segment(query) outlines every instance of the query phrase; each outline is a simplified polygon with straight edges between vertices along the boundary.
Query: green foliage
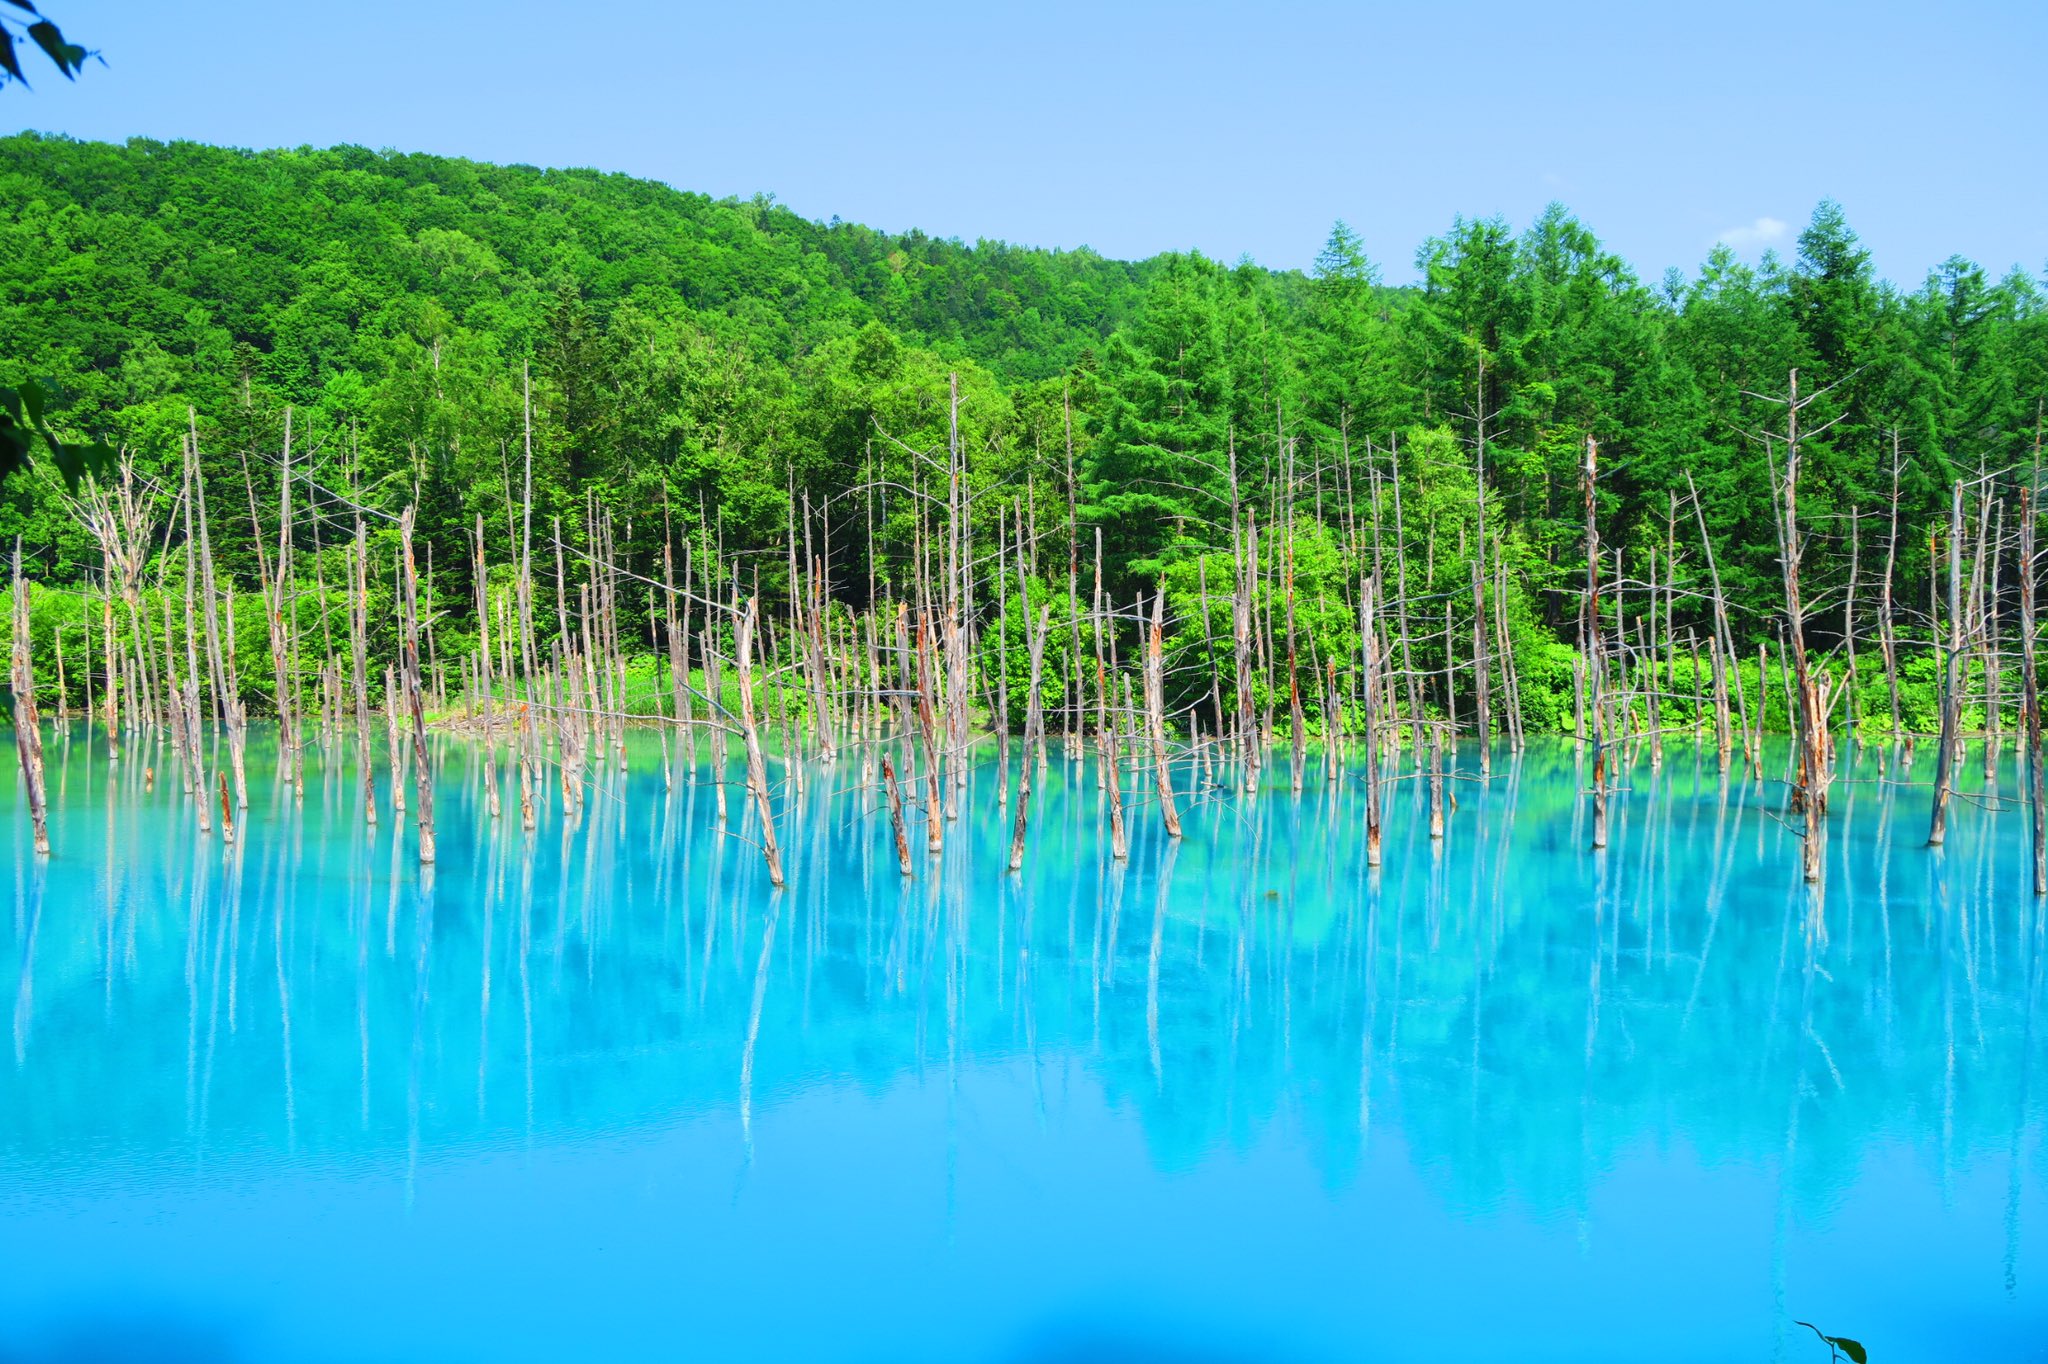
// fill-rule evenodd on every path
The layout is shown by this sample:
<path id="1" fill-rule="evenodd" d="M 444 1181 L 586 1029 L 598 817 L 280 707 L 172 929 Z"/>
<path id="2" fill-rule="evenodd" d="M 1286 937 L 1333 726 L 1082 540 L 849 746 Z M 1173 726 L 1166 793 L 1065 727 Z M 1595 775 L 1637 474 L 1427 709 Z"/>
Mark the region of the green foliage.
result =
<path id="1" fill-rule="evenodd" d="M 1216 538 L 1217 527 L 1229 525 L 1234 496 L 1229 484 L 1233 383 L 1227 360 L 1222 296 L 1226 288 L 1222 270 L 1199 255 L 1169 257 L 1149 288 L 1139 318 L 1112 338 L 1102 360 L 1101 435 L 1085 493 L 1120 576 L 1141 580 L 1155 577 L 1167 563 Z"/>
<path id="2" fill-rule="evenodd" d="M 0 11 L 0 87 L 11 81 L 27 87 L 29 83 L 20 64 L 18 48 L 22 38 L 35 45 L 58 71 L 68 79 L 74 79 L 87 58 L 98 55 L 67 39 L 56 24 L 41 14 L 31 0 L 4 0 L 5 4 L 30 17 L 30 22 L 22 23 L 17 16 Z"/>
<path id="3" fill-rule="evenodd" d="M 18 388 L 0 387 L 0 482 L 31 467 L 36 447 L 41 446 L 69 490 L 75 493 L 86 474 L 104 472 L 112 462 L 112 452 L 102 443 L 65 442 L 51 428 L 45 414 L 45 399 L 39 384 L 26 380 Z"/>
<path id="4" fill-rule="evenodd" d="M 1868 1354 L 1864 1346 L 1858 1341 L 1845 1337 L 1828 1336 L 1811 1323 L 1800 1321 L 1794 1324 L 1810 1329 L 1829 1347 L 1831 1360 L 1846 1358 L 1854 1364 L 1867 1364 Z"/>
<path id="5" fill-rule="evenodd" d="M 1712 252 L 1696 274 L 1647 285 L 1562 206 L 1518 232 L 1501 220 L 1457 221 L 1418 251 L 1419 285 L 1391 288 L 1340 223 L 1306 275 L 1176 253 L 1137 263 L 807 221 L 768 199 L 716 200 L 621 176 L 339 148 L 254 153 L 140 139 L 119 147 L 23 134 L 0 149 L 0 457 L 33 451 L 73 485 L 105 455 L 57 434 L 92 430 L 130 453 L 161 526 L 175 501 L 180 440 L 196 425 L 218 573 L 253 601 L 289 411 L 296 468 L 321 487 L 385 510 L 414 503 L 450 650 L 468 648 L 472 526 L 483 517 L 487 560 L 507 565 L 522 545 L 528 475 L 546 599 L 557 524 L 571 556 L 605 516 L 623 569 L 658 581 L 665 548 L 698 592 L 786 598 L 791 558 L 829 556 L 830 594 L 847 610 L 922 590 L 914 548 L 942 522 L 956 448 L 983 622 L 994 618 L 997 521 L 1028 530 L 1032 584 L 1009 582 L 1012 710 L 1020 707 L 1023 602 L 1053 603 L 1046 675 L 1061 689 L 1073 682 L 1072 603 L 1101 589 L 1123 613 L 1112 644 L 1128 665 L 1139 638 L 1127 605 L 1164 585 L 1171 605 L 1167 690 L 1176 718 L 1230 697 L 1230 556 L 1259 528 L 1255 594 L 1263 623 L 1293 573 L 1298 669 L 1357 668 L 1357 590 L 1368 572 L 1405 583 L 1425 707 L 1467 700 L 1477 563 L 1488 636 L 1501 615 L 1528 724 L 1568 725 L 1585 539 L 1579 468 L 1588 436 L 1602 451 L 1598 509 L 1614 612 L 1635 631 L 1650 610 L 1643 574 L 1676 579 L 1675 632 L 1706 637 L 1709 547 L 1744 658 L 1777 633 L 1779 574 L 1762 431 L 1779 429 L 1791 370 L 1818 400 L 1807 416 L 1808 601 L 1844 601 L 1848 513 L 1858 510 L 1865 613 L 1877 560 L 1893 556 L 1898 585 L 1927 581 L 1928 541 L 1957 473 L 2025 467 L 2048 383 L 2048 309 L 2037 281 L 1947 260 L 1914 292 L 1881 283 L 1838 206 L 1822 203 L 1790 262 Z M 23 536 L 33 577 L 66 586 L 99 569 L 98 550 L 49 485 L 14 477 L 0 489 L 0 540 Z M 1900 708 L 1914 729 L 1932 717 L 1928 640 L 1905 624 Z M 1865 656 L 1853 695 L 1859 723 L 1890 723 L 1882 671 Z M 1284 645 L 1257 672 L 1253 705 L 1285 710 Z M 622 602 L 628 639 L 657 634 L 643 592 Z M 1835 647 L 1840 616 L 1809 623 L 1817 652 Z M 1324 684 L 1303 688 L 1310 724 L 1323 724 Z M 391 547 L 378 535 L 373 578 L 388 579 Z"/>

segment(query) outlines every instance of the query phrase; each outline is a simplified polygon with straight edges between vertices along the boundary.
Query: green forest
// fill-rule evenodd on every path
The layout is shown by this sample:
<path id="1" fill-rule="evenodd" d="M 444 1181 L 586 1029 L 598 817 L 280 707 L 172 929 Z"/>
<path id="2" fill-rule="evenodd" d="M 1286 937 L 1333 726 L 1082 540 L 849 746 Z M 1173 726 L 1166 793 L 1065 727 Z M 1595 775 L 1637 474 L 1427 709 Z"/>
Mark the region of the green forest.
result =
<path id="1" fill-rule="evenodd" d="M 1844 578 L 1893 562 L 1901 630 L 1921 632 L 1956 481 L 2001 504 L 2032 477 L 2048 380 L 2048 318 L 2040 280 L 1951 257 L 1908 286 L 1879 279 L 1841 207 L 1822 201 L 1789 256 L 1751 265 L 1716 247 L 1693 273 L 1644 280 L 1562 205 L 1526 225 L 1459 217 L 1416 249 L 1414 285 L 1390 285 L 1341 222 L 1305 274 L 1175 253 L 1137 262 L 808 220 L 767 198 L 719 200 L 624 176 L 345 148 L 255 152 L 139 139 L 117 146 L 23 133 L 0 141 L 0 384 L 39 383 L 61 428 L 126 450 L 158 501 L 162 547 L 185 534 L 171 514 L 188 430 L 213 504 L 212 563 L 229 587 L 257 594 L 287 431 L 314 520 L 297 530 L 304 571 L 348 533 L 340 516 L 317 543 L 322 497 L 417 511 L 445 650 L 458 650 L 473 611 L 472 532 L 480 517 L 489 561 L 515 559 L 531 448 L 532 522 L 581 547 L 602 528 L 610 561 L 651 581 L 688 546 L 769 602 L 788 599 L 800 552 L 839 609 L 855 613 L 918 576 L 937 452 L 960 451 L 970 540 L 985 561 L 986 617 L 1006 605 L 993 559 L 1023 531 L 1030 602 L 1074 591 L 1121 603 L 1163 588 L 1180 624 L 1206 619 L 1253 524 L 1284 563 L 1291 639 L 1296 600 L 1311 653 L 1336 663 L 1357 650 L 1356 592 L 1370 519 L 1375 572 L 1414 574 L 1414 601 L 1442 599 L 1441 651 L 1494 609 L 1531 679 L 1578 643 L 1587 527 L 1579 476 L 1588 436 L 1599 444 L 1598 536 L 1619 570 L 1615 626 L 1657 603 L 1626 600 L 1635 564 L 1668 588 L 1663 630 L 1710 630 L 1696 587 L 1711 556 L 1743 647 L 1772 636 L 1782 612 L 1768 431 L 1783 431 L 1790 375 L 1807 395 L 1800 504 L 1815 642 L 1856 630 Z M 0 534 L 21 542 L 29 579 L 91 589 L 103 551 L 48 477 L 15 477 L 5 488 Z M 1568 682 L 1519 689 L 1530 725 L 1564 725 Z M 660 633 L 651 594 L 624 593 L 627 643 Z"/>

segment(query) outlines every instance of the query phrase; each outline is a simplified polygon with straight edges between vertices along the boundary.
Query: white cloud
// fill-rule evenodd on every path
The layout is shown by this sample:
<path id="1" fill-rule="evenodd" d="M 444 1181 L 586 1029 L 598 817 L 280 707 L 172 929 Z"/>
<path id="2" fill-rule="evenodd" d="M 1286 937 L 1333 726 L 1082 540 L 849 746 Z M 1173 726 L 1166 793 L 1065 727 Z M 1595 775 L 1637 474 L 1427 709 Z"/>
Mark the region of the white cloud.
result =
<path id="1" fill-rule="evenodd" d="M 1761 215 L 1750 224 L 1727 228 L 1718 234 L 1717 241 L 1739 250 L 1767 247 L 1784 239 L 1788 231 L 1788 225 L 1785 221 Z"/>

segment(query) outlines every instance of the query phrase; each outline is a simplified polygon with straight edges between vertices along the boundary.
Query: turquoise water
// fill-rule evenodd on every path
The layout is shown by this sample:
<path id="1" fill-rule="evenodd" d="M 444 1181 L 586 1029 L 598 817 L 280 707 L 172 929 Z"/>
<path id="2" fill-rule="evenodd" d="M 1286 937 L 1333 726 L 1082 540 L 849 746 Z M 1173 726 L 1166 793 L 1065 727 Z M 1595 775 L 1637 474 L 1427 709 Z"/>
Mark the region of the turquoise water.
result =
<path id="1" fill-rule="evenodd" d="M 0 1076 L 0 1359 L 279 1361 L 771 1360 L 848 1361 L 1825 1360 L 1796 1317 L 1866 1341 L 1875 1361 L 2048 1359 L 2048 1236 L 2039 915 L 2026 879 L 2024 815 L 1961 803 L 1945 850 L 1925 850 L 1926 792 L 1886 787 L 1875 753 L 1837 790 L 1825 900 L 1808 899 L 1776 786 L 1722 785 L 1689 748 L 1626 772 L 1607 853 L 1589 854 L 1577 756 L 1565 743 L 1496 757 L 1492 782 L 1460 781 L 1446 839 L 1432 845 L 1413 783 L 1392 788 L 1383 868 L 1368 871 L 1355 785 L 1288 793 L 1284 758 L 1261 796 L 1195 802 L 1177 847 L 1140 804 L 1128 863 L 1107 858 L 1092 770 L 1055 756 L 1036 800 L 1026 871 L 1012 878 L 992 765 L 978 770 L 941 856 L 906 881 L 850 760 L 812 778 L 780 819 L 790 888 L 772 894 L 744 823 L 720 838 L 708 787 L 664 788 L 650 741 L 569 826 L 552 810 L 534 835 L 483 815 L 475 744 L 440 739 L 439 864 L 425 877 L 391 820 L 365 830 L 348 756 L 315 752 L 302 806 L 272 783 L 272 740 L 255 736 L 240 842 L 199 839 L 160 752 L 154 792 L 78 739 L 49 741 L 53 859 L 33 859 L 16 775 L 0 805 L 9 852 L 8 1035 Z"/>

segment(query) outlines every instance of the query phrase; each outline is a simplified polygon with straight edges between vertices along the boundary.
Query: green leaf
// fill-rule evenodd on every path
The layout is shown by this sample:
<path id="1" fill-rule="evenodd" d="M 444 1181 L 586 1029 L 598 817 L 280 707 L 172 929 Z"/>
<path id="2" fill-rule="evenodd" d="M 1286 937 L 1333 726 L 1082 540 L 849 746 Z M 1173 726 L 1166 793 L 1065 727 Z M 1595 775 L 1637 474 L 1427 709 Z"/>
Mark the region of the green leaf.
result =
<path id="1" fill-rule="evenodd" d="M 1861 1343 L 1851 1338 L 1827 1336 L 1811 1322 L 1795 1320 L 1795 1324 L 1810 1330 L 1834 1351 L 1838 1350 L 1856 1364 L 1867 1364 L 1867 1351 Z"/>
<path id="2" fill-rule="evenodd" d="M 67 78 L 71 78 L 81 66 L 85 53 L 83 49 L 67 42 L 55 24 L 43 20 L 29 27 L 28 34 Z"/>
<path id="3" fill-rule="evenodd" d="M 34 5 L 26 0 L 7 0 L 7 2 L 28 13 L 40 16 L 39 12 Z"/>
<path id="4" fill-rule="evenodd" d="M 44 423 L 45 405 L 44 397 L 39 386 L 34 381 L 25 381 L 17 392 L 20 407 L 29 425 L 39 427 Z"/>
<path id="5" fill-rule="evenodd" d="M 6 419 L 0 419 L 0 483 L 28 466 L 30 434 L 26 429 Z"/>
<path id="6" fill-rule="evenodd" d="M 115 453 L 107 446 L 98 442 L 69 444 L 56 441 L 45 434 L 45 440 L 55 466 L 70 492 L 76 496 L 84 479 L 89 475 L 104 477 L 111 468 Z"/>
<path id="7" fill-rule="evenodd" d="M 15 80 L 25 85 L 28 84 L 16 57 L 13 37 L 4 27 L 0 27 L 0 70 L 3 70 Z"/>
<path id="8" fill-rule="evenodd" d="M 0 482 L 32 465 L 35 445 L 39 439 L 70 491 L 75 494 L 86 475 L 105 476 L 113 467 L 116 457 L 114 450 L 102 442 L 67 443 L 59 438 L 45 420 L 45 396 L 39 385 L 27 381 L 18 389 L 0 386 Z"/>

